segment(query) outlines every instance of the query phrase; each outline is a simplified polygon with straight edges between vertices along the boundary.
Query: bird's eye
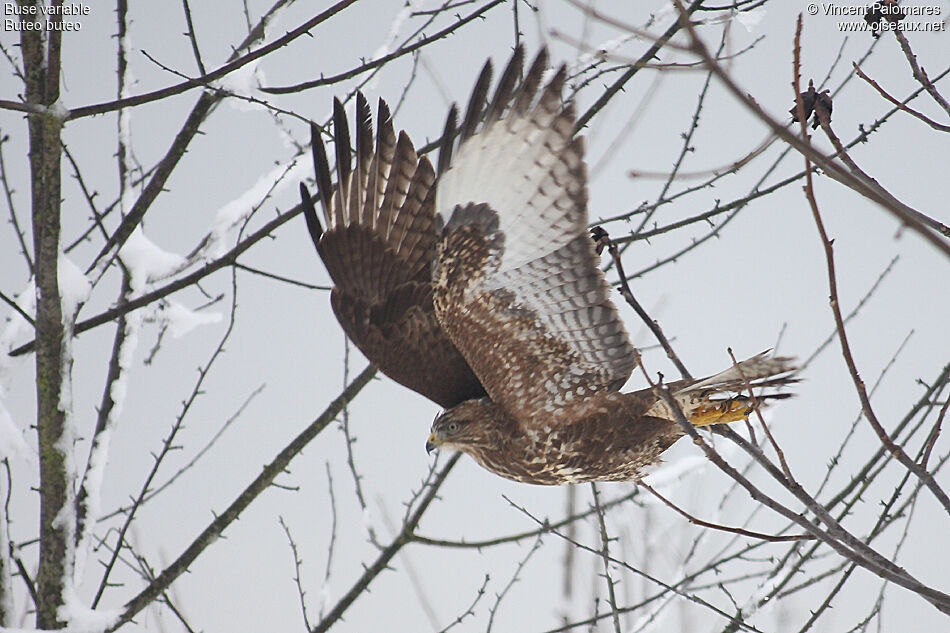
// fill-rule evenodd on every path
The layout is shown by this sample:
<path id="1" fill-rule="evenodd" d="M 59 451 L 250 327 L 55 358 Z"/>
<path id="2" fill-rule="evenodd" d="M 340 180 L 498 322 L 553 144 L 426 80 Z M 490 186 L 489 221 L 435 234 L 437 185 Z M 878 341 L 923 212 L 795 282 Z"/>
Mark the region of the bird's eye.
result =
<path id="1" fill-rule="evenodd" d="M 450 422 L 447 426 L 447 430 L 448 432 L 453 434 L 457 432 L 459 428 L 459 427 L 458 423 L 453 421 L 454 422 Z"/>

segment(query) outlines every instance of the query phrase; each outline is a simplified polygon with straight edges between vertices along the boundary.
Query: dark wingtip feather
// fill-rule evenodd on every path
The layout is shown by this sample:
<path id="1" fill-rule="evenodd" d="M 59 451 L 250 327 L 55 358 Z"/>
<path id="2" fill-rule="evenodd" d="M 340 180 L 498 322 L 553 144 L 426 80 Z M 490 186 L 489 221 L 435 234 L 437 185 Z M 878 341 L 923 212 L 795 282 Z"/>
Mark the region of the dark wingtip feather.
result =
<path id="1" fill-rule="evenodd" d="M 356 146 L 357 152 L 357 164 L 359 168 L 368 163 L 371 158 L 373 151 L 372 114 L 369 104 L 362 92 L 357 92 L 357 126 L 356 130 L 357 138 Z"/>
<path id="2" fill-rule="evenodd" d="M 562 92 L 567 79 L 567 73 L 568 73 L 566 64 L 562 64 L 548 84 L 545 89 L 547 91 L 549 90 L 560 96 Z"/>
<path id="3" fill-rule="evenodd" d="M 338 180 L 342 188 L 348 181 L 351 165 L 351 148 L 347 117 L 342 103 L 338 98 L 334 98 L 334 112 L 333 112 L 335 148 Z"/>
<path id="4" fill-rule="evenodd" d="M 477 125 L 481 119 L 492 75 L 492 67 L 491 60 L 487 60 L 477 80 L 471 96 L 468 105 L 461 129 L 461 138 L 465 139 L 474 134 Z"/>
<path id="5" fill-rule="evenodd" d="M 502 116 L 522 75 L 524 58 L 524 47 L 519 44 L 503 72 L 493 98 L 486 111 L 485 118 L 486 122 L 490 122 Z"/>
<path id="6" fill-rule="evenodd" d="M 391 123 L 392 117 L 390 109 L 387 103 L 384 99 L 380 98 L 378 101 L 377 114 L 377 122 L 378 126 L 383 126 Z"/>
<path id="7" fill-rule="evenodd" d="M 440 144 L 437 167 L 439 176 L 445 172 L 451 164 L 454 141 L 457 130 L 458 111 L 457 106 L 453 104 L 448 113 Z"/>
<path id="8" fill-rule="evenodd" d="M 357 124 L 358 129 L 371 120 L 371 110 L 368 101 L 362 91 L 357 91 L 356 96 Z"/>
<path id="9" fill-rule="evenodd" d="M 516 112 L 523 112 L 529 108 L 537 92 L 540 85 L 541 79 L 548 65 L 548 53 L 546 48 L 542 48 L 535 58 L 525 77 L 513 107 Z"/>
<path id="10" fill-rule="evenodd" d="M 314 166 L 315 177 L 318 191 L 324 211 L 329 215 L 332 183 L 326 150 L 322 139 L 320 130 L 312 121 L 310 124 L 311 142 L 311 148 Z"/>
<path id="11" fill-rule="evenodd" d="M 317 246 L 323 233 L 323 229 L 318 217 L 312 198 L 305 184 L 301 182 L 300 185 L 301 204 L 308 229 L 312 240 L 315 246 Z"/>

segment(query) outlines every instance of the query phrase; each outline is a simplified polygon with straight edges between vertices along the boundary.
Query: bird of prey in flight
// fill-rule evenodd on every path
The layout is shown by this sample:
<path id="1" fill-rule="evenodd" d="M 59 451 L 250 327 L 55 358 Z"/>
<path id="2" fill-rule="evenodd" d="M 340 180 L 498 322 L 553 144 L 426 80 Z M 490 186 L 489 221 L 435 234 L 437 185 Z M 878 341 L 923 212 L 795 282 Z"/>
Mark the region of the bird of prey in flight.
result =
<path id="1" fill-rule="evenodd" d="M 650 389 L 620 394 L 638 359 L 611 298 L 588 227 L 587 184 L 583 138 L 576 136 L 574 106 L 561 100 L 567 71 L 563 65 L 545 81 L 547 54 L 542 50 L 522 77 L 524 52 L 519 46 L 491 93 L 491 63 L 485 64 L 461 121 L 454 105 L 448 115 L 435 167 L 427 156 L 419 156 L 405 132 L 395 135 L 388 106 L 380 99 L 374 136 L 371 109 L 362 93 L 357 95 L 355 147 L 341 101 L 334 103 L 335 186 L 320 130 L 311 128 L 316 180 L 326 231 L 321 224 L 308 191 L 300 185 L 311 238 L 334 283 L 330 303 L 339 322 L 356 347 L 387 376 L 445 408 L 434 421 L 426 447 L 462 450 L 491 472 L 521 482 L 546 485 L 635 479 L 683 434 L 670 406 Z M 687 419 L 697 427 L 745 419 L 756 405 L 788 394 L 740 395 L 751 387 L 782 387 L 793 381 L 791 359 L 760 354 L 711 377 L 667 384 Z"/>

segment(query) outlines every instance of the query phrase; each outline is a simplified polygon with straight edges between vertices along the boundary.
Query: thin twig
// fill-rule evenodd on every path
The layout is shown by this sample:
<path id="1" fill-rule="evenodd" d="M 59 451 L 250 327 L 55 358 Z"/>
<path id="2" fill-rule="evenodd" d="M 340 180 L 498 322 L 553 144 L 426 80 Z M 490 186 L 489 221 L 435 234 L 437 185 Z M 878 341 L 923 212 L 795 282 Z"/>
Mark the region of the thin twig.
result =
<path id="1" fill-rule="evenodd" d="M 90 192 L 81 173 L 78 163 L 73 156 L 65 142 L 62 146 L 63 152 L 70 164 L 73 170 L 73 175 L 79 185 L 85 199 L 92 213 L 93 219 L 93 223 L 85 234 L 86 235 L 96 228 L 102 233 L 104 238 L 108 239 L 108 233 L 103 223 L 103 219 L 111 208 L 104 213 L 100 213 L 96 207 L 95 202 L 95 198 L 99 192 Z M 114 206 L 121 206 L 123 198 L 121 194 L 115 200 Z M 68 252 L 69 248 L 65 250 Z"/>
<path id="2" fill-rule="evenodd" d="M 830 480 L 832 474 L 842 456 L 844 451 L 849 444 L 860 423 L 863 414 L 860 411 L 855 417 L 843 440 L 841 441 L 835 454 L 830 458 L 826 472 L 814 495 L 815 497 L 819 497 Z M 914 331 L 912 329 L 904 338 L 886 365 L 879 374 L 870 392 L 870 396 L 873 397 L 888 371 L 893 365 L 900 354 L 911 337 Z"/>
<path id="3" fill-rule="evenodd" d="M 96 115 L 161 100 L 213 81 L 218 80 L 246 65 L 290 43 L 355 2 L 357 0 L 341 0 L 335 4 L 273 42 L 242 55 L 238 54 L 262 37 L 265 23 L 276 10 L 289 0 L 279 0 L 277 4 L 268 11 L 249 36 L 236 49 L 229 62 L 195 80 L 190 80 L 165 88 L 147 93 L 106 102 L 77 108 L 70 110 L 67 121 L 88 116 Z"/>
<path id="4" fill-rule="evenodd" d="M 814 540 L 815 536 L 808 534 L 780 535 L 773 535 L 747 530 L 743 528 L 732 527 L 705 521 L 695 517 L 686 511 L 680 508 L 640 479 L 637 483 L 659 499 L 663 503 L 685 518 L 691 523 L 699 526 L 740 535 L 771 542 L 786 542 L 791 541 Z"/>
<path id="5" fill-rule="evenodd" d="M 303 588 L 301 577 L 301 568 L 303 564 L 295 541 L 289 527 L 281 515 L 278 518 L 280 524 L 286 535 L 292 555 L 294 566 L 294 582 L 297 590 L 299 602 L 305 627 L 309 630 L 311 626 L 308 615 L 305 596 L 306 592 Z"/>
<path id="6" fill-rule="evenodd" d="M 357 76 L 367 71 L 381 67 L 393 60 L 413 52 L 433 42 L 440 40 L 471 21 L 482 17 L 486 12 L 505 1 L 506 0 L 491 0 L 484 5 L 466 16 L 458 18 L 455 23 L 439 31 L 431 36 L 424 37 L 395 51 L 337 75 L 286 86 L 261 87 L 261 91 L 270 94 L 288 94 L 300 92 L 320 86 L 335 84 Z"/>
<path id="7" fill-rule="evenodd" d="M 941 124 L 931 119 L 922 113 L 910 108 L 893 97 L 876 82 L 865 74 L 855 62 L 853 64 L 854 69 L 858 76 L 870 85 L 883 97 L 901 110 L 917 118 L 928 125 L 933 129 L 944 132 L 950 132 L 950 126 Z"/>
<path id="8" fill-rule="evenodd" d="M 313 290 L 328 291 L 332 288 L 327 286 L 311 284 L 254 268 L 240 263 L 235 262 L 233 265 L 237 268 L 253 274 L 285 283 L 296 286 Z"/>
<path id="9" fill-rule="evenodd" d="M 220 93 L 204 91 L 195 103 L 185 121 L 151 177 L 132 207 L 123 218 L 116 230 L 109 238 L 86 270 L 87 274 L 96 270 L 95 277 L 99 278 L 142 220 L 158 196 L 164 189 L 168 179 L 184 155 L 190 143 L 199 132 L 201 125 L 222 97 Z M 277 0 L 274 6 L 264 14 L 258 24 L 239 46 L 231 56 L 233 62 L 226 64 L 224 68 L 237 64 L 233 70 L 271 51 L 283 39 L 286 43 L 308 31 L 302 26 L 274 42 L 242 57 L 240 53 L 263 36 L 266 23 L 288 0 Z M 303 26 L 313 23 L 311 27 L 328 18 L 355 0 L 342 0 L 336 5 L 328 9 Z M 209 81 L 213 80 L 205 76 L 202 80 Z M 226 73 L 213 77 L 218 79 Z M 116 103 L 125 101 L 120 99 Z"/>
<path id="10" fill-rule="evenodd" d="M 330 536 L 327 548 L 327 557 L 323 581 L 325 586 L 330 579 L 337 535 L 337 524 L 336 503 L 332 473 L 329 461 L 325 464 L 327 476 L 328 490 L 330 505 Z M 320 616 L 322 617 L 323 613 L 321 606 Z"/>
<path id="11" fill-rule="evenodd" d="M 594 116 L 618 93 L 623 90 L 624 86 L 648 63 L 656 57 L 659 52 L 681 28 L 687 18 L 683 19 L 678 18 L 640 57 L 638 62 L 634 64 L 603 93 L 583 114 L 579 116 L 575 125 L 575 133 L 586 127 Z M 704 0 L 694 0 L 684 12 L 687 17 L 699 8 Z M 590 7 L 585 7 L 585 11 L 591 11 Z"/>
<path id="12" fill-rule="evenodd" d="M 228 417 L 214 434 L 194 456 L 190 459 L 161 484 L 149 489 L 148 493 L 141 500 L 141 505 L 146 504 L 173 485 L 178 479 L 194 467 L 210 450 L 220 439 L 224 434 L 240 417 L 251 403 L 264 389 L 266 385 L 262 383 L 248 395 L 235 412 Z M 134 503 L 120 507 L 99 518 L 99 522 L 105 521 L 118 515 L 130 512 L 134 505 Z"/>
<path id="13" fill-rule="evenodd" d="M 690 23 L 686 22 L 685 29 L 689 37 L 693 52 L 703 58 L 729 92 L 761 121 L 767 125 L 786 143 L 818 165 L 826 175 L 872 201 L 901 220 L 944 255 L 950 258 L 950 244 L 946 243 L 918 220 L 913 209 L 878 186 L 845 169 L 790 132 L 786 127 L 772 118 L 716 62 Z M 673 0 L 680 14 L 684 15 L 686 10 L 681 0 Z"/>
<path id="14" fill-rule="evenodd" d="M 412 534 L 412 541 L 431 546 L 464 549 L 474 549 L 479 550 L 499 545 L 519 542 L 530 538 L 534 538 L 548 531 L 572 525 L 591 516 L 597 511 L 593 507 L 585 511 L 570 515 L 563 519 L 549 524 L 540 530 L 531 530 L 511 535 L 476 541 L 436 539 L 418 534 Z M 621 505 L 638 496 L 638 492 L 634 490 L 627 494 L 615 499 L 603 503 L 601 508 L 606 509 Z"/>
<path id="15" fill-rule="evenodd" d="M 438 633 L 446 633 L 458 624 L 462 623 L 467 617 L 475 615 L 475 608 L 485 594 L 487 586 L 491 577 L 487 574 L 486 574 L 482 584 L 477 591 L 475 598 L 463 613 L 459 615 L 450 623 L 439 631 Z"/>
<path id="16" fill-rule="evenodd" d="M 30 326 L 35 328 L 35 320 L 27 313 L 11 298 L 1 291 L 0 292 L 0 300 L 6 303 L 20 316 L 30 324 Z"/>
<path id="17" fill-rule="evenodd" d="M 705 79 L 697 97 L 697 101 L 688 128 L 682 135 L 682 140 L 680 151 L 675 160 L 668 177 L 656 199 L 663 199 L 667 194 L 678 174 L 688 154 L 695 150 L 691 144 L 700 123 L 700 119 L 713 76 L 712 72 L 707 71 Z M 650 222 L 654 212 L 649 212 L 644 215 L 634 233 L 639 233 Z M 723 28 L 723 33 L 717 50 L 715 54 L 717 57 L 722 54 L 727 41 L 726 36 L 727 31 Z"/>
<path id="18" fill-rule="evenodd" d="M 635 310 L 663 347 L 668 357 L 674 364 L 679 371 L 683 379 L 691 379 L 692 376 L 673 349 L 669 341 L 664 334 L 658 322 L 650 318 L 646 312 L 635 298 L 629 287 L 618 248 L 610 239 L 605 231 L 601 237 L 606 243 L 609 252 L 612 257 L 618 272 L 621 293 L 626 302 Z"/>
<path id="19" fill-rule="evenodd" d="M 637 360 L 654 393 L 669 406 L 677 422 L 683 430 L 715 465 L 746 489 L 754 499 L 796 523 L 847 558 L 857 561 L 863 566 L 920 595 L 942 612 L 950 613 L 950 596 L 921 583 L 905 571 L 869 547 L 844 529 L 825 509 L 806 493 L 796 481 L 789 481 L 779 469 L 769 462 L 757 447 L 750 444 L 726 425 L 713 426 L 713 432 L 723 435 L 740 446 L 761 464 L 771 476 L 807 506 L 827 526 L 826 530 L 804 518 L 801 514 L 779 503 L 763 492 L 723 459 L 698 433 L 685 416 L 668 388 L 651 380 L 642 363 L 642 359 Z"/>
<path id="20" fill-rule="evenodd" d="M 844 323 L 847 324 L 857 315 L 867 302 L 875 293 L 880 284 L 891 271 L 900 258 L 900 255 L 895 255 L 879 275 L 875 281 L 864 295 L 844 319 Z M 802 369 L 807 368 L 811 363 L 815 359 L 819 356 L 828 345 L 832 343 L 837 334 L 837 330 L 833 329 L 826 339 L 819 345 L 815 349 L 801 364 Z"/>
<path id="21" fill-rule="evenodd" d="M 644 571 L 633 566 L 626 561 L 610 556 L 609 562 L 644 578 L 662 588 L 663 592 L 644 601 L 637 605 L 639 607 L 658 598 L 668 592 L 677 595 L 714 613 L 730 621 L 734 620 L 732 615 L 694 594 L 690 593 L 679 587 L 685 583 L 682 581 L 672 585 Z M 509 501 L 512 505 L 547 531 L 555 535 L 569 543 L 577 549 L 588 552 L 597 557 L 601 557 L 601 551 L 575 540 L 571 540 L 560 530 L 550 528 L 545 521 L 535 516 L 525 508 Z M 742 629 L 755 633 L 759 633 L 760 629 L 743 622 L 739 624 Z M 560 631 L 567 630 L 574 627 L 566 626 L 555 630 Z M 618 608 L 618 612 L 626 612 L 632 609 Z M 603 619 L 611 614 L 604 614 L 595 620 Z"/>
<path id="22" fill-rule="evenodd" d="M 941 108 L 950 116 L 950 104 L 937 90 L 934 84 L 917 62 L 916 56 L 912 50 L 909 42 L 903 32 L 896 30 L 894 32 L 899 44 L 907 59 L 912 71 L 914 77 Z"/>
<path id="23" fill-rule="evenodd" d="M 433 601 L 427 594 L 424 582 L 425 574 L 420 574 L 409 555 L 409 551 L 402 549 L 399 554 L 401 569 L 408 580 L 415 594 L 421 609 L 429 621 L 430 626 L 434 630 L 439 628 L 439 618 L 433 605 Z M 387 508 L 385 498 L 377 494 L 376 501 L 376 506 L 380 509 L 380 513 L 383 523 L 391 535 L 397 533 L 399 529 L 395 524 Z"/>
<path id="24" fill-rule="evenodd" d="M 947 397 L 933 425 L 929 435 L 925 442 L 922 456 L 919 461 L 921 467 L 926 468 L 932 451 L 942 429 L 942 423 L 950 406 L 950 397 Z"/>
<path id="25" fill-rule="evenodd" d="M 428 484 L 424 494 L 419 500 L 415 508 L 407 517 L 399 534 L 382 550 L 373 563 L 366 567 L 364 572 L 324 618 L 312 629 L 310 633 L 323 633 L 336 623 L 376 577 L 387 568 L 393 557 L 406 545 L 412 541 L 412 534 L 450 472 L 461 456 L 461 452 L 456 451 Z"/>
<path id="26" fill-rule="evenodd" d="M 787 147 L 746 196 L 726 204 L 717 204 L 710 210 L 692 217 L 644 232 L 614 237 L 614 241 L 619 244 L 646 239 L 673 231 L 684 226 L 709 220 L 713 217 L 742 208 L 749 202 L 762 197 L 802 179 L 805 175 L 802 171 L 764 188 L 760 188 L 768 176 L 791 149 Z M 649 205 L 643 205 L 637 209 L 599 220 L 603 224 L 628 219 L 634 215 L 648 212 L 663 205 L 669 204 L 686 195 L 711 187 L 715 182 L 732 172 L 724 171 L 695 186 L 687 187 L 673 195 Z M 866 142 L 870 134 L 876 131 L 901 109 L 895 107 L 867 126 L 860 124 L 858 135 L 844 146 L 849 149 Z M 923 93 L 924 89 L 920 87 L 913 91 L 901 104 L 909 103 Z M 630 276 L 631 279 L 637 277 L 658 266 L 652 266 Z M 950 74 L 949 66 L 938 75 L 938 79 Z M 685 249 L 666 260 L 671 262 L 684 253 Z"/>
<path id="27" fill-rule="evenodd" d="M 599 501 L 599 495 L 596 483 L 591 481 L 591 487 L 595 509 L 598 520 L 599 531 L 601 540 L 601 556 L 603 564 L 603 575 L 607 584 L 608 596 L 608 602 L 610 606 L 613 624 L 615 633 L 621 633 L 621 627 L 615 590 L 615 583 L 610 573 L 610 556 L 609 545 L 610 539 L 607 532 L 603 509 L 601 507 Z"/>
<path id="28" fill-rule="evenodd" d="M 110 322 L 122 314 L 141 308 L 180 290 L 194 285 L 203 278 L 220 269 L 235 263 L 240 256 L 256 243 L 269 236 L 275 230 L 298 215 L 302 209 L 298 203 L 293 209 L 272 219 L 259 229 L 242 240 L 223 256 L 206 264 L 192 273 L 133 299 L 122 305 L 111 308 L 76 324 L 73 334 L 79 334 L 104 324 Z M 12 350 L 9 355 L 16 356 L 34 350 L 35 341 L 31 341 Z"/>
<path id="29" fill-rule="evenodd" d="M 188 0 L 182 0 L 183 4 L 183 9 L 188 29 L 186 33 L 189 39 L 197 66 L 201 75 L 206 75 L 207 73 L 201 57 L 194 25 Z"/>
<path id="30" fill-rule="evenodd" d="M 502 601 L 519 578 L 522 571 L 535 552 L 539 549 L 543 542 L 542 535 L 539 534 L 531 548 L 527 553 L 519 562 L 513 574 L 500 593 L 497 594 L 495 602 L 489 610 L 489 618 L 485 633 L 491 633 L 495 616 Z"/>
<path id="31" fill-rule="evenodd" d="M 0 139 L 0 183 L 2 185 L 10 216 L 10 221 L 13 226 L 21 247 L 21 251 L 27 263 L 31 277 L 34 273 L 34 265 L 25 241 L 24 233 L 20 227 L 13 200 L 13 195 L 14 191 L 11 186 L 3 158 L 2 148 L 3 144 L 9 140 L 9 136 L 3 135 Z"/>
<path id="32" fill-rule="evenodd" d="M 105 633 L 111 633 L 128 622 L 174 582 L 208 546 L 215 542 L 229 525 L 238 518 L 243 511 L 269 487 L 274 480 L 307 445 L 336 418 L 345 403 L 353 399 L 376 374 L 376 368 L 368 365 L 327 407 L 323 413 L 281 450 L 277 455 L 222 513 L 217 516 L 188 547 L 143 590 L 125 605 L 122 615 Z"/>
<path id="33" fill-rule="evenodd" d="M 202 83 L 200 79 L 191 77 L 161 62 L 145 51 L 141 51 L 143 55 L 151 62 L 166 72 L 183 79 L 194 81 L 202 84 L 206 91 L 214 94 L 219 98 L 232 98 L 244 101 L 248 103 L 260 106 L 275 115 L 282 115 L 292 118 L 309 125 L 310 119 L 292 110 L 285 109 L 250 94 L 244 94 L 223 88 L 215 83 Z"/>
<path id="34" fill-rule="evenodd" d="M 369 541 L 379 547 L 379 541 L 376 534 L 375 529 L 367 519 L 370 511 L 363 492 L 360 474 L 356 464 L 353 448 L 357 438 L 351 434 L 349 423 L 349 408 L 345 406 L 341 412 L 340 426 L 344 436 L 347 454 L 347 465 L 354 482 L 354 490 L 364 518 L 364 523 Z M 348 382 L 350 350 L 351 344 L 348 338 L 344 338 L 343 383 Z"/>
<path id="35" fill-rule="evenodd" d="M 776 441 L 763 417 L 754 391 L 751 385 L 743 373 L 743 371 L 736 358 L 731 347 L 726 349 L 733 364 L 733 368 L 737 371 L 752 402 L 753 408 L 766 435 L 770 443 L 779 459 L 780 464 L 785 475 L 790 481 L 795 479 L 788 464 L 785 458 L 784 452 Z"/>
<path id="36" fill-rule="evenodd" d="M 237 295 L 236 274 L 232 274 L 232 299 L 228 326 L 207 362 L 198 369 L 199 376 L 188 398 L 182 402 L 182 407 L 162 445 L 161 450 L 154 456 L 153 463 L 119 531 L 113 553 L 105 567 L 100 583 L 92 603 L 92 608 L 96 608 L 106 588 L 110 586 L 109 579 L 119 554 L 122 550 L 126 535 L 134 520 L 137 510 L 141 507 L 164 460 L 175 448 L 175 439 L 183 427 L 185 419 L 197 399 L 202 392 L 202 387 L 212 368 L 223 352 L 236 323 Z M 120 351 L 116 350 L 112 358 L 117 358 Z"/>
<path id="37" fill-rule="evenodd" d="M 808 156 L 805 156 L 807 174 L 805 188 L 805 193 L 824 249 L 829 287 L 829 302 L 836 326 L 843 356 L 866 418 L 871 425 L 881 442 L 898 461 L 923 481 L 944 508 L 950 515 L 950 498 L 936 482 L 930 474 L 907 456 L 906 452 L 892 440 L 878 420 L 871 405 L 864 382 L 861 378 L 854 360 L 839 304 L 833 245 L 826 232 L 814 194 Z M 796 50 L 794 83 L 799 119 L 805 143 L 809 142 L 807 123 L 804 119 L 804 108 L 801 100 L 798 70 L 799 66 L 798 47 L 796 42 Z M 835 137 L 830 128 L 829 114 L 823 107 L 816 107 L 815 112 L 824 131 L 830 138 Z"/>
<path id="38" fill-rule="evenodd" d="M 838 155 L 851 171 L 886 193 L 886 191 L 878 181 L 862 170 L 850 156 L 831 127 L 829 118 L 827 114 L 816 110 L 816 114 L 823 130 L 835 148 Z M 908 208 L 907 213 L 920 223 L 950 238 L 950 227 L 912 208 Z"/>

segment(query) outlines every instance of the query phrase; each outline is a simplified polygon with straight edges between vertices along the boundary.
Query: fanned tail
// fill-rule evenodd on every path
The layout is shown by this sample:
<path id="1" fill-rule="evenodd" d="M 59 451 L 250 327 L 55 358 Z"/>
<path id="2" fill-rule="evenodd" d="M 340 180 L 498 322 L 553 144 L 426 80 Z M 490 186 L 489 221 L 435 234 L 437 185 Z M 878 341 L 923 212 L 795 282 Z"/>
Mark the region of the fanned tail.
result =
<path id="1" fill-rule="evenodd" d="M 700 391 L 735 391 L 744 388 L 748 382 L 751 387 L 780 387 L 798 381 L 791 375 L 798 369 L 794 362 L 795 358 L 787 357 L 778 357 L 768 358 L 772 350 L 767 350 L 757 355 L 742 361 L 720 373 L 691 383 L 687 383 L 682 387 L 674 391 L 674 395 Z"/>

